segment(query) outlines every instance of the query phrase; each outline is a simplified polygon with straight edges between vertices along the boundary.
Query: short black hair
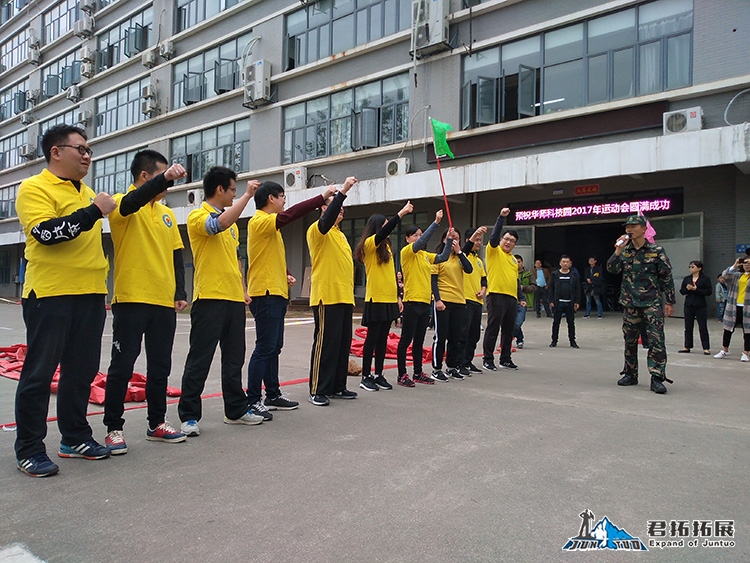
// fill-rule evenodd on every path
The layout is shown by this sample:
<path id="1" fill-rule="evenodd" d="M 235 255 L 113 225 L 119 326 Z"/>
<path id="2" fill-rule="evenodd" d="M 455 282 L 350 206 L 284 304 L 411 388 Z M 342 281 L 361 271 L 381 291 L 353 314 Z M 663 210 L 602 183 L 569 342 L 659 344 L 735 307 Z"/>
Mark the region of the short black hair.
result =
<path id="1" fill-rule="evenodd" d="M 515 257 L 517 261 L 521 261 L 522 262 L 524 261 L 522 256 L 518 254 L 515 254 L 514 257 Z"/>
<path id="2" fill-rule="evenodd" d="M 149 174 L 153 174 L 156 170 L 158 163 L 169 165 L 169 163 L 165 156 L 158 152 L 153 150 L 146 149 L 136 153 L 131 164 L 130 170 L 133 180 L 135 181 L 141 172 L 145 171 Z"/>
<path id="3" fill-rule="evenodd" d="M 51 159 L 51 149 L 52 147 L 66 142 L 71 134 L 79 134 L 84 140 L 88 140 L 85 130 L 76 126 L 64 124 L 59 124 L 51 127 L 44 132 L 41 142 L 42 149 L 46 162 L 49 163 Z"/>
<path id="4" fill-rule="evenodd" d="M 404 232 L 405 237 L 409 237 L 412 236 L 418 232 L 421 228 L 419 225 L 413 224 L 405 227 Z"/>
<path id="5" fill-rule="evenodd" d="M 229 168 L 221 166 L 216 166 L 209 169 L 203 179 L 203 186 L 205 199 L 208 199 L 214 196 L 218 187 L 221 186 L 228 190 L 232 180 L 236 181 L 237 175 L 235 171 Z"/>
<path id="6" fill-rule="evenodd" d="M 469 240 L 473 235 L 476 231 L 476 228 L 472 227 L 469 227 L 465 232 L 465 240 Z"/>
<path id="7" fill-rule="evenodd" d="M 268 204 L 269 196 L 279 196 L 285 193 L 284 188 L 278 183 L 271 181 L 267 181 L 262 183 L 255 193 L 254 198 L 256 209 L 263 209 Z"/>
<path id="8" fill-rule="evenodd" d="M 562 260 L 563 259 L 568 259 L 572 261 L 572 260 L 569 255 L 563 254 L 562 254 L 560 259 Z"/>
<path id="9" fill-rule="evenodd" d="M 517 231 L 512 229 L 508 230 L 506 230 L 503 234 L 503 235 L 508 234 L 512 236 L 516 239 L 516 243 L 517 242 L 519 237 Z"/>

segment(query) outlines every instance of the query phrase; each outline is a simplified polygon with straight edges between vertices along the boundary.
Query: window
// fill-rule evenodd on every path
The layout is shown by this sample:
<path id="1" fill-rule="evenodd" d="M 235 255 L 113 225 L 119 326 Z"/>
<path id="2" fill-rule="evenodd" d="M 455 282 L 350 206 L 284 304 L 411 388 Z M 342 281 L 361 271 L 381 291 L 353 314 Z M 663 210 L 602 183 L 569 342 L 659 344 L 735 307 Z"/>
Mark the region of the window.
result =
<path id="1" fill-rule="evenodd" d="M 284 124 L 282 162 L 286 164 L 405 141 L 409 135 L 408 97 L 408 74 L 403 74 L 290 106 L 284 109 Z"/>
<path id="2" fill-rule="evenodd" d="M 98 70 L 109 68 L 128 58 L 138 55 L 152 44 L 153 40 L 152 24 L 153 20 L 153 9 L 149 7 L 98 36 Z"/>
<path id="3" fill-rule="evenodd" d="M 0 92 L 0 121 L 11 118 L 23 112 L 27 108 L 26 95 L 28 88 L 28 78 L 21 82 L 17 83 L 9 88 Z"/>
<path id="4" fill-rule="evenodd" d="M 129 84 L 96 98 L 96 115 L 95 136 L 100 136 L 108 133 L 126 128 L 145 120 L 148 117 L 141 112 L 141 98 L 142 88 L 151 83 L 150 76 Z"/>
<path id="5" fill-rule="evenodd" d="M 232 169 L 238 173 L 250 171 L 249 152 L 249 119 L 239 120 L 172 139 L 171 146 L 171 163 L 181 163 L 186 169 L 188 176 L 185 180 L 177 183 L 199 181 L 212 166 L 224 166 Z"/>
<path id="6" fill-rule="evenodd" d="M 75 109 L 70 109 L 50 119 L 40 122 L 40 126 L 39 130 L 44 134 L 50 127 L 60 124 L 66 124 L 70 125 L 76 123 Z"/>
<path id="7" fill-rule="evenodd" d="M 4 168 L 8 168 L 19 165 L 23 162 L 19 154 L 19 147 L 27 142 L 28 136 L 27 131 L 23 130 L 22 132 L 0 139 L 0 167 Z"/>
<path id="8" fill-rule="evenodd" d="M 0 3 L 0 25 L 4 24 L 12 18 L 16 14 L 14 2 L 13 0 L 2 0 Z"/>
<path id="9" fill-rule="evenodd" d="M 81 62 L 78 58 L 80 52 L 74 51 L 43 68 L 42 73 L 42 96 L 44 100 L 55 96 L 74 84 L 80 83 L 81 79 Z"/>
<path id="10" fill-rule="evenodd" d="M 2 249 L 0 252 L 0 284 L 7 284 L 11 283 L 11 249 Z M 0 200 L 0 217 L 2 217 L 2 200 Z"/>
<path id="11" fill-rule="evenodd" d="M 8 40 L 0 44 L 0 72 L 16 67 L 25 62 L 28 54 L 29 40 L 27 28 L 14 35 Z"/>
<path id="12" fill-rule="evenodd" d="M 176 20 L 175 26 L 176 32 L 180 32 L 214 16 L 222 11 L 232 7 L 237 4 L 239 0 L 215 0 L 211 1 L 199 0 L 176 0 L 175 4 Z"/>
<path id="13" fill-rule="evenodd" d="M 174 65 L 173 70 L 173 96 L 172 101 L 173 109 L 199 102 L 216 96 L 232 90 L 241 86 L 240 66 L 243 49 L 253 37 L 251 34 L 245 34 Z"/>
<path id="14" fill-rule="evenodd" d="M 42 15 L 43 31 L 43 43 L 47 44 L 51 43 L 74 28 L 74 23 L 79 17 L 80 13 L 77 0 L 63 0 Z"/>
<path id="15" fill-rule="evenodd" d="M 461 129 L 502 122 L 547 113 L 688 86 L 692 83 L 691 68 L 692 46 L 692 0 L 660 0 L 617 12 L 475 53 L 463 59 Z"/>
<path id="16" fill-rule="evenodd" d="M 15 206 L 15 202 L 17 195 L 19 184 L 11 186 L 8 186 L 0 188 L 0 219 L 15 217 L 17 216 Z"/>
<path id="17" fill-rule="evenodd" d="M 136 153 L 146 147 L 142 147 L 131 151 L 110 157 L 98 160 L 93 163 L 94 167 L 94 173 L 93 188 L 95 192 L 106 192 L 111 195 L 117 193 L 125 193 L 132 182 L 132 176 L 130 170 L 131 163 Z"/>
<path id="18" fill-rule="evenodd" d="M 285 37 L 286 59 L 285 70 L 289 70 L 392 34 L 410 27 L 411 0 L 318 0 L 303 8 L 287 15 L 285 21 Z"/>

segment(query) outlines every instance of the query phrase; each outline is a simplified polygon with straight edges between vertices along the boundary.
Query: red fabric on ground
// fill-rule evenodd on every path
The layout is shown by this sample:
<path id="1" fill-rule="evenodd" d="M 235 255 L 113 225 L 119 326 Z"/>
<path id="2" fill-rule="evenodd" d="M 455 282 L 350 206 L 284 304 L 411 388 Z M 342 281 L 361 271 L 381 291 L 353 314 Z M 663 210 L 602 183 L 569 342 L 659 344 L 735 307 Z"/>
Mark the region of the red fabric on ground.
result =
<path id="1" fill-rule="evenodd" d="M 361 327 L 354 330 L 357 338 L 353 338 L 351 344 L 350 353 L 359 357 L 363 356 L 364 339 L 367 337 L 367 327 Z M 400 339 L 400 335 L 390 332 L 388 338 L 386 349 L 386 358 L 396 359 L 398 346 Z M 431 363 L 432 359 L 432 352 L 431 348 L 423 348 L 422 359 L 425 364 Z M 407 360 L 410 361 L 412 357 L 412 343 L 407 349 Z"/>

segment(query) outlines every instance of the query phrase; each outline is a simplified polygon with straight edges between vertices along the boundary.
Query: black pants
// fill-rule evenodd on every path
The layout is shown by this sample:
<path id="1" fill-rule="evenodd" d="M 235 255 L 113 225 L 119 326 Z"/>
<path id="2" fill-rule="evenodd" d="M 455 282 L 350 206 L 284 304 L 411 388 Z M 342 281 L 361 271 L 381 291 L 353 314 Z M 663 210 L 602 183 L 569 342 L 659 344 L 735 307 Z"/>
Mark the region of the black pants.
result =
<path id="1" fill-rule="evenodd" d="M 542 305 L 548 318 L 551 316 L 551 313 L 548 296 L 549 294 L 547 287 L 540 287 L 538 286 L 535 292 L 535 310 L 537 317 L 541 316 Z"/>
<path id="2" fill-rule="evenodd" d="M 432 365 L 435 370 L 441 369 L 447 345 L 447 354 L 445 361 L 447 368 L 460 368 L 463 357 L 463 352 L 465 344 L 465 329 L 466 307 L 465 303 L 459 303 L 443 302 L 446 308 L 442 311 L 435 310 L 435 334 L 433 344 L 433 356 Z"/>
<path id="3" fill-rule="evenodd" d="M 392 321 L 370 321 L 367 326 L 367 334 L 363 348 L 363 368 L 362 375 L 367 376 L 371 375 L 371 369 L 373 358 L 373 352 L 375 357 L 375 375 L 382 375 L 387 346 L 388 337 Z"/>
<path id="4" fill-rule="evenodd" d="M 743 311 L 744 307 L 739 307 L 738 305 L 735 316 L 736 317 L 735 328 L 739 327 L 743 331 L 744 343 L 744 351 L 750 351 L 750 333 L 745 333 L 743 326 Z M 733 331 L 729 331 L 725 329 L 723 332 L 722 346 L 728 349 L 730 344 Z"/>
<path id="5" fill-rule="evenodd" d="M 178 406 L 178 413 L 181 421 L 200 420 L 202 416 L 202 408 L 201 397 L 217 344 L 221 346 L 221 383 L 225 415 L 229 418 L 235 420 L 247 413 L 247 397 L 242 387 L 242 368 L 245 357 L 245 332 L 246 316 L 244 303 L 223 300 L 199 299 L 192 304 L 191 315 L 190 346 L 182 379 L 182 392 Z"/>
<path id="6" fill-rule="evenodd" d="M 150 428 L 154 428 L 165 421 L 167 406 L 166 393 L 167 381 L 171 371 L 171 358 L 176 322 L 176 314 L 174 308 L 142 303 L 117 303 L 112 305 L 113 319 L 113 342 L 107 378 L 103 421 L 108 431 L 122 430 L 124 425 L 124 403 L 129 382 L 132 377 L 134 364 L 141 351 L 141 342 L 144 337 L 147 363 L 146 396 L 148 407 L 147 417 Z"/>
<path id="7" fill-rule="evenodd" d="M 463 366 L 467 366 L 473 362 L 476 347 L 481 337 L 481 328 L 482 304 L 474 301 L 467 300 L 466 306 L 465 327 L 463 330 L 466 336 L 461 363 Z"/>
<path id="8" fill-rule="evenodd" d="M 562 315 L 565 314 L 567 324 L 569 341 L 572 343 L 576 341 L 575 332 L 575 317 L 574 304 L 571 302 L 559 302 L 555 304 L 554 311 L 554 315 L 552 327 L 552 342 L 558 342 L 560 322 L 561 324 Z"/>
<path id="9" fill-rule="evenodd" d="M 59 363 L 60 373 L 57 397 L 57 415 L 62 444 L 72 446 L 91 440 L 94 435 L 86 417 L 91 384 L 99 369 L 102 335 L 106 314 L 103 294 L 74 295 L 39 298 L 32 292 L 28 298 L 22 301 L 28 348 L 16 393 L 15 414 L 17 425 L 15 448 L 17 459 L 24 459 L 45 451 L 44 439 L 47 432 L 47 418 L 50 395 L 50 385 Z"/>
<path id="10" fill-rule="evenodd" d="M 694 327 L 694 321 L 697 320 L 701 344 L 704 350 L 710 350 L 709 332 L 707 326 L 708 311 L 706 307 L 698 307 L 684 306 L 684 320 L 685 326 L 684 343 L 684 347 L 688 349 L 693 348 L 694 341 L 693 337 Z"/>
<path id="11" fill-rule="evenodd" d="M 348 361 L 352 337 L 352 324 L 353 304 L 334 304 L 326 305 L 320 304 L 313 308 L 315 325 L 311 355 L 309 382 L 310 394 L 330 395 L 346 390 L 348 371 Z"/>
<path id="12" fill-rule="evenodd" d="M 400 339 L 397 351 L 397 355 L 398 371 L 399 375 L 407 373 L 406 365 L 407 359 L 407 351 L 410 344 L 412 344 L 413 374 L 419 374 L 423 373 L 423 361 L 422 363 L 424 340 L 430 317 L 431 308 L 429 303 L 413 302 L 404 302 L 404 307 L 402 315 L 402 326 Z"/>
<path id="13" fill-rule="evenodd" d="M 486 299 L 488 314 L 487 324 L 483 344 L 483 358 L 485 362 L 493 362 L 494 352 L 499 332 L 501 341 L 501 350 L 500 361 L 509 361 L 511 357 L 511 346 L 517 312 L 518 298 L 505 294 L 489 293 Z"/>

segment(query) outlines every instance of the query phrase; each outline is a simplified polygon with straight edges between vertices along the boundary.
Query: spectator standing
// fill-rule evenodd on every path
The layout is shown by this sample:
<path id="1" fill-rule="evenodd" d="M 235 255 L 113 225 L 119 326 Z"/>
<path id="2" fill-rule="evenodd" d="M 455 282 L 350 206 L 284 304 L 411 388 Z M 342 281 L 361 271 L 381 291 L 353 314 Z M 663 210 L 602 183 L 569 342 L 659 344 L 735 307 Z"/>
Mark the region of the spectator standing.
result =
<path id="1" fill-rule="evenodd" d="M 588 319 L 590 316 L 592 308 L 592 302 L 596 302 L 597 312 L 597 318 L 601 319 L 603 315 L 603 309 L 601 300 L 601 296 L 605 294 L 605 285 L 602 268 L 597 262 L 595 257 L 588 258 L 588 266 L 585 270 L 584 284 L 584 291 L 586 299 L 586 308 L 583 318 Z"/>
<path id="2" fill-rule="evenodd" d="M 689 263 L 690 274 L 683 279 L 680 293 L 685 296 L 684 311 L 684 321 L 685 325 L 684 336 L 684 347 L 677 352 L 682 353 L 689 353 L 693 347 L 693 333 L 695 321 L 697 320 L 704 355 L 710 355 L 710 346 L 709 333 L 707 325 L 707 308 L 706 297 L 712 293 L 711 281 L 703 272 L 703 265 L 701 261 L 694 260 Z"/>
<path id="3" fill-rule="evenodd" d="M 571 269 L 572 262 L 569 256 L 563 254 L 560 260 L 560 269 L 552 273 L 550 283 L 550 304 L 554 311 L 554 317 L 552 327 L 552 334 L 550 347 L 557 347 L 561 317 L 565 314 L 567 324 L 570 347 L 578 349 L 575 333 L 575 313 L 580 305 L 580 281 L 577 273 Z"/>
<path id="4" fill-rule="evenodd" d="M 548 269 L 544 267 L 541 260 L 537 259 L 534 263 L 537 288 L 535 298 L 535 309 L 537 318 L 541 317 L 542 305 L 547 317 L 552 319 L 552 314 L 550 308 L 548 294 L 548 286 L 550 278 L 550 273 Z"/>
<path id="5" fill-rule="evenodd" d="M 746 256 L 736 260 L 734 264 L 725 270 L 722 274 L 728 289 L 728 298 L 723 320 L 723 330 L 722 349 L 713 357 L 719 359 L 730 356 L 729 347 L 734 330 L 738 327 L 742 328 L 744 343 L 744 349 L 740 358 L 740 362 L 750 362 L 750 291 L 748 291 L 748 283 L 750 279 L 750 257 Z"/>
<path id="6" fill-rule="evenodd" d="M 522 330 L 522 326 L 525 321 L 528 306 L 533 309 L 535 295 L 537 288 L 535 281 L 535 275 L 530 271 L 525 269 L 522 256 L 517 254 L 515 256 L 518 263 L 518 276 L 519 282 L 527 303 L 524 307 L 519 303 L 517 307 L 517 313 L 514 328 L 514 337 L 516 340 L 516 347 L 522 349 L 524 345 L 524 335 Z"/>
<path id="7" fill-rule="evenodd" d="M 728 290 L 723 276 L 720 273 L 717 277 L 717 282 L 715 286 L 715 298 L 717 305 L 717 317 L 719 322 L 722 322 L 728 296 Z"/>

